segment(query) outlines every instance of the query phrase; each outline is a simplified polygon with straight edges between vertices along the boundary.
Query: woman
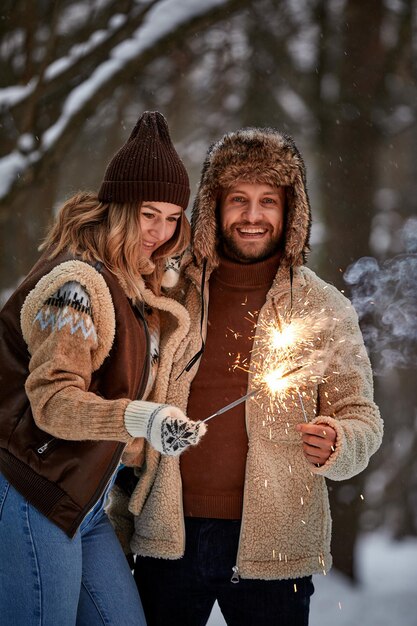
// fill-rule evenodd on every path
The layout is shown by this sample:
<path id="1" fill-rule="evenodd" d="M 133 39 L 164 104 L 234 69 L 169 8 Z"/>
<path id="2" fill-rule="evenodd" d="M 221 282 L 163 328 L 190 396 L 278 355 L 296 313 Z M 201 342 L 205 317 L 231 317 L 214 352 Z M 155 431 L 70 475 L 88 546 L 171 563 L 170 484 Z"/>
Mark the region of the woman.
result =
<path id="1" fill-rule="evenodd" d="M 166 257 L 181 253 L 188 244 L 189 226 L 184 213 L 189 197 L 189 179 L 172 143 L 163 115 L 148 111 L 141 116 L 127 142 L 110 161 L 98 195 L 81 192 L 64 204 L 43 245 L 44 254 L 1 311 L 0 400 L 0 612 L 2 623 L 23 625 L 145 624 L 142 608 L 127 562 L 103 508 L 121 460 L 138 461 L 145 437 L 161 453 L 176 455 L 189 445 L 197 444 L 205 426 L 192 424 L 178 408 L 145 401 L 154 378 L 158 361 L 159 309 L 175 321 L 165 343 L 175 349 L 187 332 L 187 317 L 181 307 L 161 294 Z"/>

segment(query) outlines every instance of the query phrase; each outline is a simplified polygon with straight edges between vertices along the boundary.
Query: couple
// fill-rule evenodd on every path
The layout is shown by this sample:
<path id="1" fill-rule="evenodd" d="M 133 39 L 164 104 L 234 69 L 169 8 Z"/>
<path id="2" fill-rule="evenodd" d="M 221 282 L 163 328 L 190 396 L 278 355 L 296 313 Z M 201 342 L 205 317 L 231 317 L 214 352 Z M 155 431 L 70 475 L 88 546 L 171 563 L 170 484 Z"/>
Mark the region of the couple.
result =
<path id="1" fill-rule="evenodd" d="M 184 254 L 179 282 L 168 291 L 167 258 L 182 254 L 189 245 L 189 227 L 185 215 L 190 193 L 187 173 L 174 148 L 162 114 L 144 112 L 128 140 L 110 162 L 98 194 L 80 193 L 64 204 L 45 242 L 43 256 L 1 311 L 0 486 L 0 612 L 6 625 L 204 625 L 217 598 L 228 625 L 307 625 L 313 574 L 330 568 L 330 516 L 325 479 L 342 480 L 362 471 L 382 440 L 382 423 L 373 399 L 371 370 L 353 309 L 342 295 L 304 267 L 311 221 L 303 161 L 291 139 L 272 129 L 246 129 L 226 135 L 209 150 L 192 212 L 192 248 Z M 321 375 L 300 381 L 298 401 L 294 393 L 270 403 L 262 393 L 204 424 L 203 419 L 254 388 L 268 352 L 271 327 L 295 320 L 315 330 L 317 345 L 300 348 L 304 357 L 320 351 L 327 354 Z M 120 545 L 137 554 L 133 577 Z M 110 489 L 113 501 L 109 511 L 117 536 L 104 509 Z"/>

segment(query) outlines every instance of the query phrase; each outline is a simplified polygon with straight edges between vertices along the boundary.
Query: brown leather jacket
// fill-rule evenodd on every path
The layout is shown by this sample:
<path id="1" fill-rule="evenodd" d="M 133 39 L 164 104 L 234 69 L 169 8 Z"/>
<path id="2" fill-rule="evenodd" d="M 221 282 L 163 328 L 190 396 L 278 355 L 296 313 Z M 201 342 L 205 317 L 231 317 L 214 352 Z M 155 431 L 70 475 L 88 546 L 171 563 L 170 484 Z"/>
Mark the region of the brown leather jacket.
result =
<path id="1" fill-rule="evenodd" d="M 50 261 L 44 255 L 37 263 L 0 312 L 0 470 L 9 482 L 30 502 L 47 517 L 72 537 L 88 512 L 100 497 L 119 463 L 125 444 L 114 441 L 69 441 L 54 438 L 36 426 L 24 385 L 29 373 L 28 369 L 30 356 L 20 328 L 20 312 L 25 298 L 42 277 L 59 264 L 72 258 L 63 254 Z M 109 354 L 99 369 L 93 373 L 89 390 L 106 399 L 126 398 L 133 400 L 141 397 L 145 388 L 149 369 L 149 339 L 143 312 L 133 305 L 126 296 L 116 277 L 98 263 L 94 268 L 102 274 L 112 297 L 116 319 L 116 329 L 115 338 Z"/>

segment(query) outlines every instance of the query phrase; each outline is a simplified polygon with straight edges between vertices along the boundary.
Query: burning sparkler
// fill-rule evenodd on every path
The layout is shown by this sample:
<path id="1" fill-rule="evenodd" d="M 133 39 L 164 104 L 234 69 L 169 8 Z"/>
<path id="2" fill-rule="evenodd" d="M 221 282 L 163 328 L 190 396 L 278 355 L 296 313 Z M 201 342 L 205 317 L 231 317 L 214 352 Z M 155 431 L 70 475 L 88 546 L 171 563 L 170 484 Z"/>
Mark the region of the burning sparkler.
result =
<path id="1" fill-rule="evenodd" d="M 202 421 L 206 422 L 215 417 L 224 413 L 250 398 L 254 396 L 260 392 L 260 388 L 255 388 L 255 389 L 220 409 Z M 280 375 L 279 381 L 289 376 L 303 368 L 300 366 L 295 368 Z M 271 377 L 271 385 L 277 385 L 277 372 L 273 372 L 268 375 Z M 305 414 L 304 408 L 303 406 L 304 416 Z"/>
<path id="2" fill-rule="evenodd" d="M 319 359 L 320 351 L 316 349 L 323 322 L 319 320 L 313 320 L 309 317 L 301 317 L 293 318 L 288 322 L 284 322 L 279 314 L 274 301 L 273 306 L 275 315 L 273 320 L 259 324 L 259 328 L 262 332 L 255 336 L 253 355 L 259 358 L 252 358 L 252 370 L 236 361 L 233 368 L 240 367 L 252 375 L 252 390 L 243 396 L 225 406 L 203 420 L 205 422 L 224 413 L 252 397 L 266 395 L 269 399 L 272 411 L 277 402 L 282 402 L 289 398 L 295 398 L 299 403 L 303 413 L 304 421 L 308 421 L 300 389 L 312 383 L 317 383 L 323 381 L 323 362 Z"/>
<path id="3" fill-rule="evenodd" d="M 323 321 L 318 319 L 311 319 L 311 316 L 291 318 L 289 322 L 285 322 L 280 316 L 274 302 L 273 304 L 275 316 L 272 321 L 260 323 L 259 327 L 262 332 L 257 336 L 256 348 L 253 354 L 259 358 L 254 359 L 253 383 L 255 387 L 260 387 L 269 398 L 272 404 L 290 398 L 297 398 L 303 412 L 304 419 L 308 422 L 300 389 L 312 383 L 317 383 L 323 381 L 323 363 L 320 357 L 320 332 L 323 326 Z"/>

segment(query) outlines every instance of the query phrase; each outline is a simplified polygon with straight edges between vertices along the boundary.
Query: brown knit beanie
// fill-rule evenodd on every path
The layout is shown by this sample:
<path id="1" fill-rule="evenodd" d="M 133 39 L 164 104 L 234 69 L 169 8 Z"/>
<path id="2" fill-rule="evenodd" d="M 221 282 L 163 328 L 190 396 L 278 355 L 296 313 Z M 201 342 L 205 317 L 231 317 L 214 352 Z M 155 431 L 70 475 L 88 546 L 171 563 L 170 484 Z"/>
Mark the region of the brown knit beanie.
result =
<path id="1" fill-rule="evenodd" d="M 186 209 L 188 204 L 190 193 L 190 186 L 187 172 L 172 143 L 166 121 L 162 114 L 158 112 L 144 112 L 138 120 L 128 140 L 115 155 L 108 165 L 98 195 L 99 201 L 120 203 L 149 201 L 166 202 L 178 205 Z"/>

